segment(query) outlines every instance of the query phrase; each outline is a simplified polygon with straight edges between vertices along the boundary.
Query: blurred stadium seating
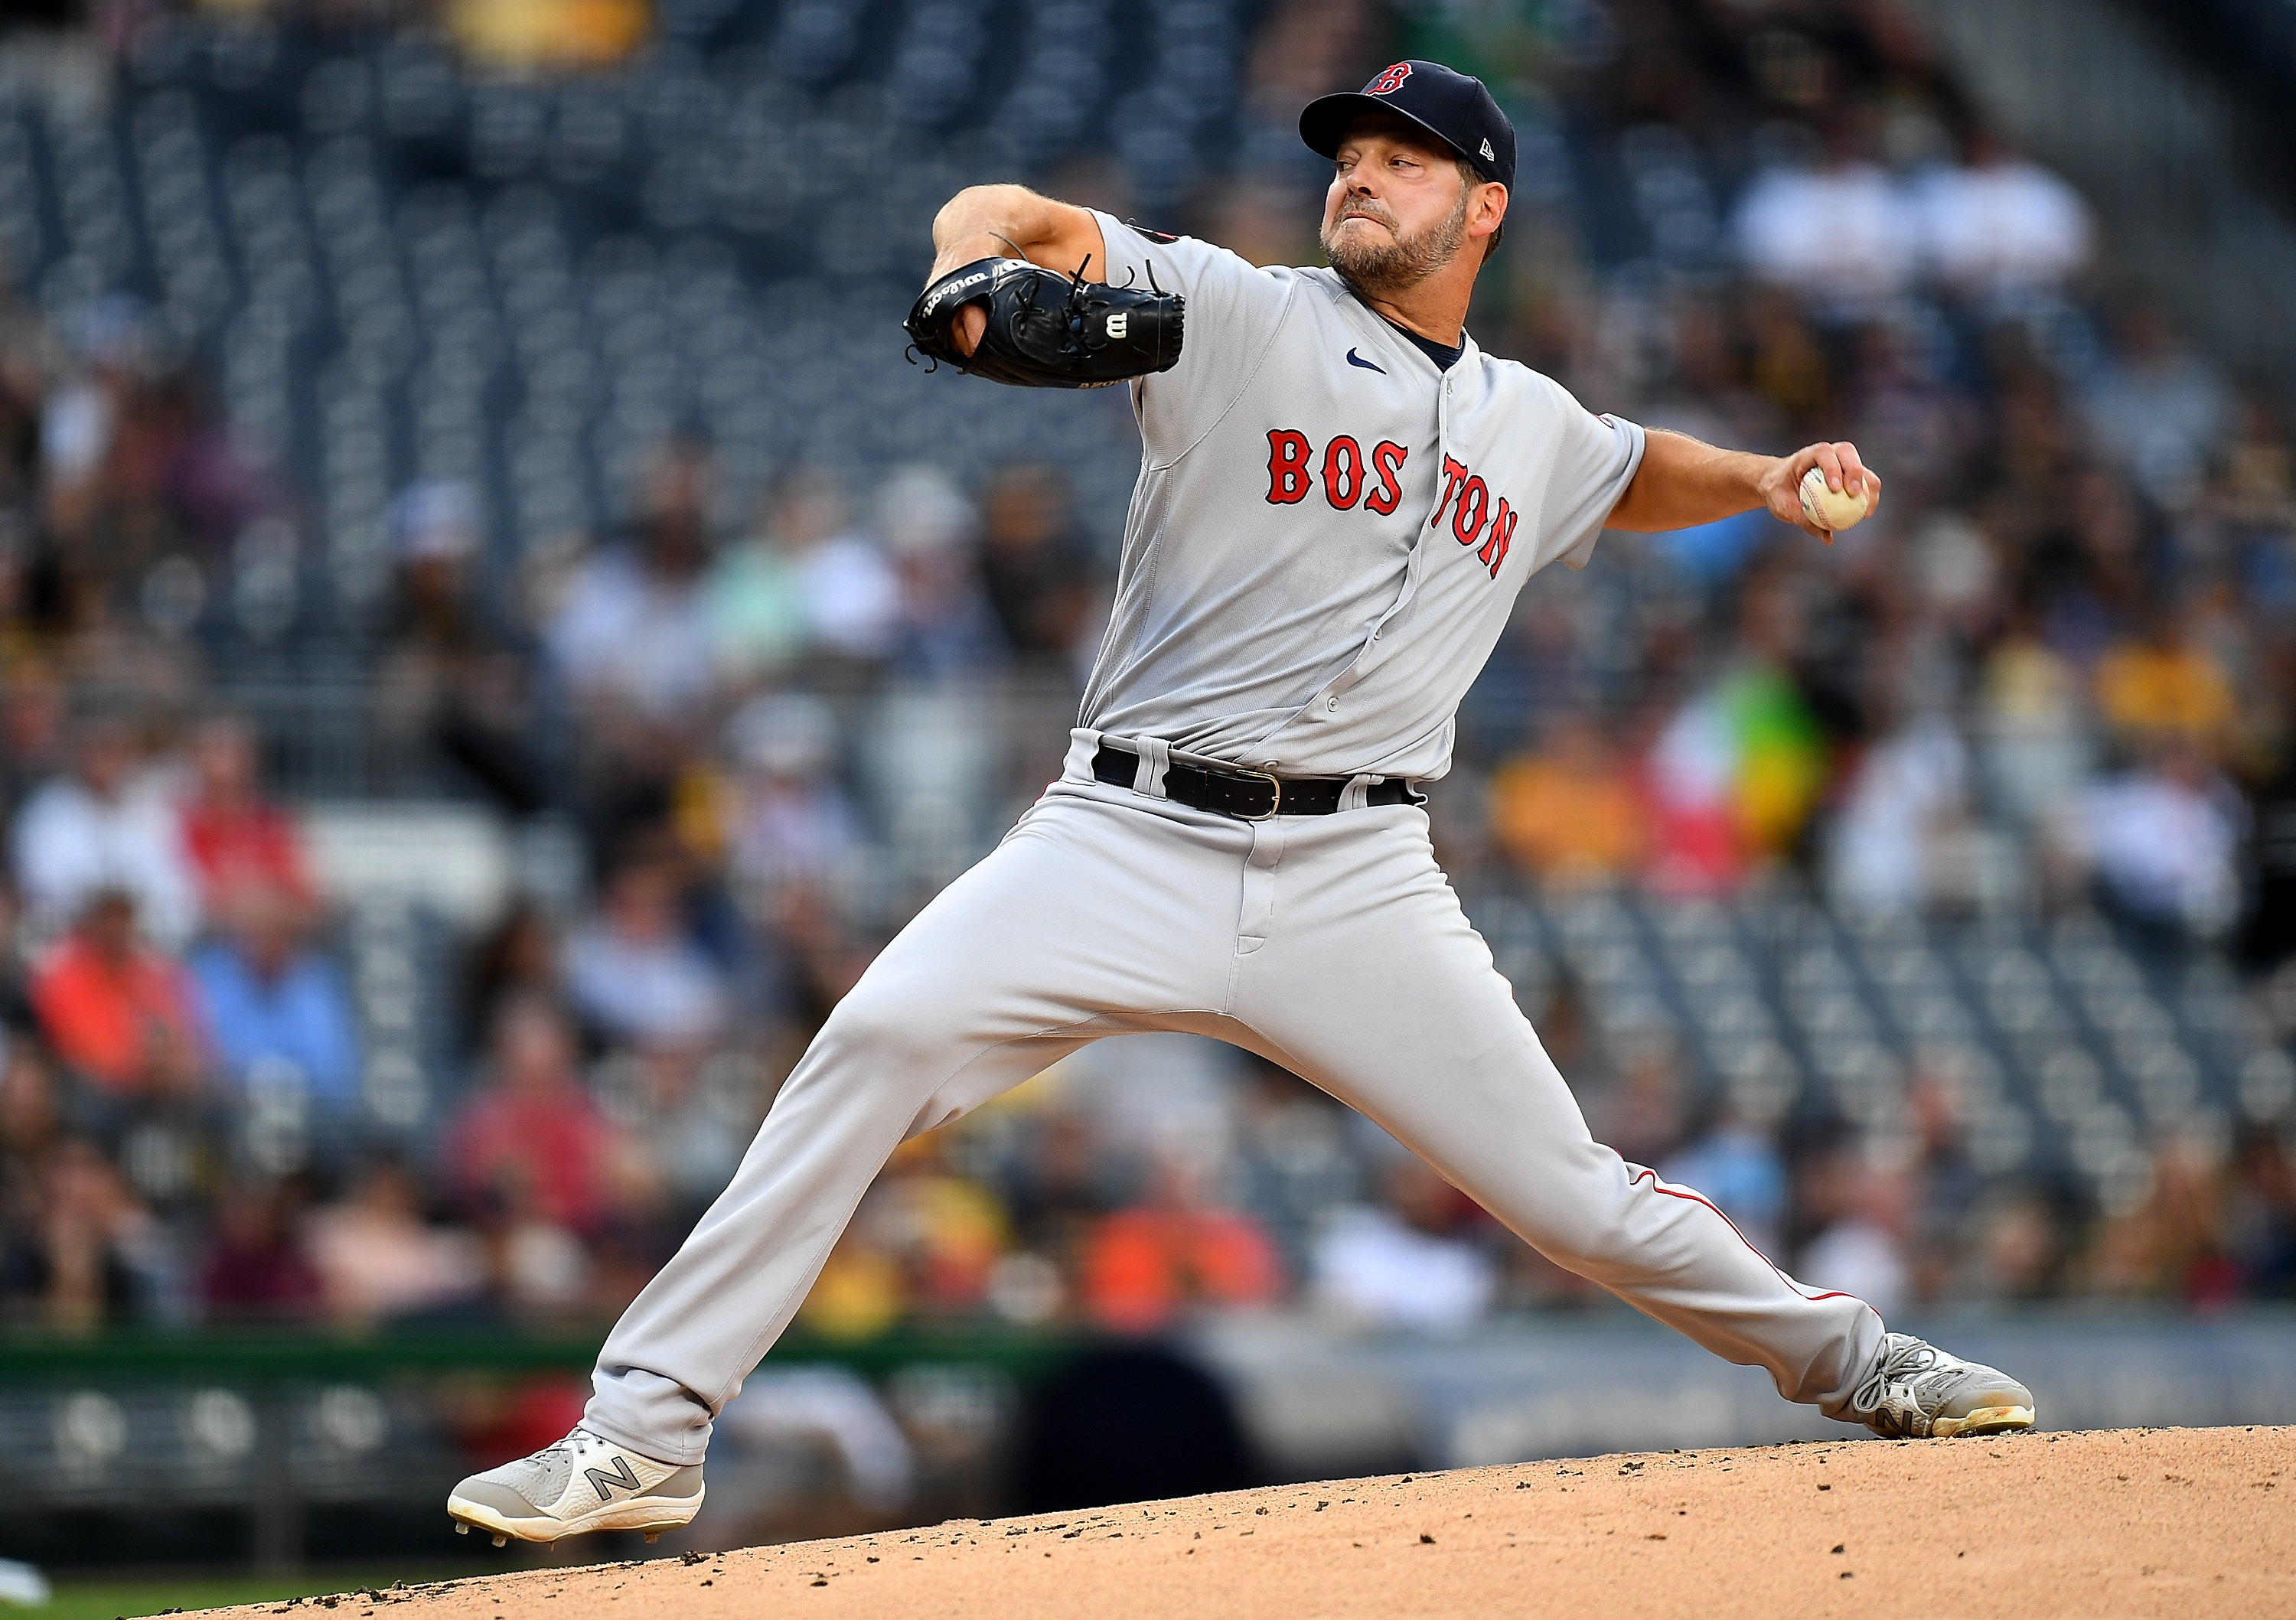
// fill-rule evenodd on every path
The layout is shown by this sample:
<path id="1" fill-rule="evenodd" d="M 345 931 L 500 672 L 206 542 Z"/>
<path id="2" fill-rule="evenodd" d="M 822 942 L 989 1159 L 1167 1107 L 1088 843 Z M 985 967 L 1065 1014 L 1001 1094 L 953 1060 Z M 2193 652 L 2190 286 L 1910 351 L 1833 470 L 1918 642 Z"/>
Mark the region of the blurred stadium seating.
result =
<path id="1" fill-rule="evenodd" d="M 1515 212 L 1472 316 L 1482 344 L 1559 377 L 1589 406 L 1762 450 L 1853 437 L 1890 481 L 1881 516 L 1825 551 L 1759 514 L 1676 536 L 1610 536 L 1585 575 L 1539 577 L 1461 716 L 1457 770 L 1433 790 L 1437 840 L 1473 920 L 1607 1141 L 1713 1195 L 1798 1274 L 1909 1311 L 2161 1313 L 2167 1324 L 1986 1329 L 2092 1345 L 2066 1399 L 2088 1421 L 2286 1420 L 2285 1391 L 2259 1372 L 2275 1318 L 2209 1339 L 2212 1313 L 2296 1298 L 2296 333 L 2273 286 L 2288 236 L 2269 178 L 2209 160 L 2232 79 L 2129 46 L 2143 8 L 1617 0 L 1388 9 L 1354 0 L 686 0 L 593 8 L 582 39 L 521 34 L 484 2 L 184 5 L 110 0 L 0 38 L 0 795 L 12 853 L 0 965 L 0 1436 L 41 1483 L 19 1556 L 103 1559 L 125 1523 L 150 1558 L 348 1556 L 426 1543 L 442 1480 L 561 1432 L 595 1336 L 714 1195 L 801 1044 L 892 929 L 993 841 L 1055 768 L 1100 624 L 1138 448 L 1120 397 L 991 389 L 906 364 L 900 333 L 941 200 L 968 182 L 1014 177 L 1270 259 L 1310 258 L 1319 168 L 1292 133 L 1300 103 L 1409 51 L 1485 72 L 1521 132 Z M 1646 1369 L 1702 1436 L 1799 1433 L 1766 1395 L 1677 1361 L 1309 1087 L 1220 1047 L 1161 1037 L 1108 1043 L 897 1158 L 712 1460 L 723 1542 L 963 1511 L 1003 1501 L 1041 1375 L 1096 1334 L 1166 1338 L 1226 1379 L 1267 1469 L 1434 1463 L 1657 1438 L 1564 1422 L 1540 1378 L 1611 1362 Z M 2106 1346 L 2210 1369 L 2185 1389 L 2097 1370 Z M 2286 10 L 2214 0 L 2216 37 Z M 1301 1428 L 1299 1387 L 1355 1424 Z M 2074 104 L 2110 59 L 2110 115 Z"/>

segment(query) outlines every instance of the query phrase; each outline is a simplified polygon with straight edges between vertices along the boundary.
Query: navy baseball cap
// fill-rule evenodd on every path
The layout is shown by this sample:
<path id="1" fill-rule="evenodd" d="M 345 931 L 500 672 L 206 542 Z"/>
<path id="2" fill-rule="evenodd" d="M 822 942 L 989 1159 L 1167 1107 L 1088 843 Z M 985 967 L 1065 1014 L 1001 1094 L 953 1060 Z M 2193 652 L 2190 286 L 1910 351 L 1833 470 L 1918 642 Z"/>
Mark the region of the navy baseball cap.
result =
<path id="1" fill-rule="evenodd" d="M 1517 144 L 1513 126 L 1480 80 L 1432 61 L 1412 59 L 1392 63 L 1365 85 L 1361 92 L 1327 94 L 1310 102 L 1300 114 L 1300 131 L 1306 144 L 1320 156 L 1333 158 L 1349 126 L 1356 119 L 1370 112 L 1389 111 L 1417 124 L 1454 149 L 1483 179 L 1513 187 Z"/>

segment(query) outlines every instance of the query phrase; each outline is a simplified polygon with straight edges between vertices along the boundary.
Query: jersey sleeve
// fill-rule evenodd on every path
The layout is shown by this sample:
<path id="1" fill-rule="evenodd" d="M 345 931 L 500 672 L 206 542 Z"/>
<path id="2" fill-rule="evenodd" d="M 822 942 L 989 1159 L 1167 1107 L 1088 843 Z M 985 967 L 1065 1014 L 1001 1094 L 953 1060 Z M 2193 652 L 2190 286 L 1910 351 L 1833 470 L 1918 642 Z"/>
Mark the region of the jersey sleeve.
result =
<path id="1" fill-rule="evenodd" d="M 1193 238 L 1148 233 L 1095 210 L 1106 250 L 1105 279 L 1114 284 L 1152 285 L 1180 293 L 1187 299 L 1180 360 L 1171 370 L 1137 381 L 1142 428 L 1153 450 L 1177 455 L 1225 413 L 1254 374 L 1275 333 L 1277 323 L 1298 282 L 1289 271 L 1260 269 L 1228 250 Z"/>
<path id="2" fill-rule="evenodd" d="M 1554 466 L 1534 560 L 1537 568 L 1558 560 L 1575 570 L 1586 567 L 1607 520 L 1638 470 L 1646 444 L 1643 427 L 1615 416 L 1589 413 L 1563 392 L 1562 442 Z"/>

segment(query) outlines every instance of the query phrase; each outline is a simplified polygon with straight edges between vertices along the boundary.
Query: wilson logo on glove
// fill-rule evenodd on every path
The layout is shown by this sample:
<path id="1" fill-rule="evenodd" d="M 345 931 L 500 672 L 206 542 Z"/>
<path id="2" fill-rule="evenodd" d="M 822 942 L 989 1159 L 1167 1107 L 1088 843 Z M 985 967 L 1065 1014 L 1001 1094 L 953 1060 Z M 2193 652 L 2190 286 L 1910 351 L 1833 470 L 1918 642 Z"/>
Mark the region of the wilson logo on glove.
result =
<path id="1" fill-rule="evenodd" d="M 1155 288 L 1119 287 L 1084 280 L 1083 269 L 1070 277 L 1017 258 L 989 258 L 960 267 L 936 281 L 922 293 L 905 323 L 914 350 L 961 372 L 1015 386 L 1076 388 L 1100 387 L 1170 369 L 1180 358 L 1185 323 L 1185 298 Z M 987 324 L 972 356 L 965 356 L 955 346 L 954 329 L 961 311 L 975 304 L 986 304 Z"/>

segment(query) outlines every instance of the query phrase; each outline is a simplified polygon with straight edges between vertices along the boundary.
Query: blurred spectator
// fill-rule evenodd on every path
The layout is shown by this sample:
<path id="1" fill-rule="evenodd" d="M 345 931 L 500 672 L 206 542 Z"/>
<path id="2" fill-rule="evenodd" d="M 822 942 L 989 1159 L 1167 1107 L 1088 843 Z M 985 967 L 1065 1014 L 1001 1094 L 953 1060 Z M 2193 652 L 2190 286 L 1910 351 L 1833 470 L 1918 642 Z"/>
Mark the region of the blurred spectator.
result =
<path id="1" fill-rule="evenodd" d="M 1942 715 L 1930 713 L 1915 717 L 1906 726 L 1874 742 L 1862 756 L 1833 830 L 1830 886 L 1836 902 L 1859 911 L 1889 912 L 1917 909 L 1945 892 L 1951 874 L 1947 837 L 1960 827 L 1965 805 L 1966 752 L 1957 731 Z"/>
<path id="2" fill-rule="evenodd" d="M 111 888 L 95 890 L 72 930 L 52 948 L 37 972 L 30 993 L 45 1034 L 58 1056 L 78 1075 L 117 1098 L 155 1097 L 187 1092 L 199 1084 L 204 1056 L 191 988 L 176 963 L 137 939 L 135 900 L 126 890 Z"/>
<path id="3" fill-rule="evenodd" d="M 2225 1245 L 2247 1291 L 2254 1297 L 2284 1301 L 2296 1299 L 2296 1158 L 2285 1138 L 2269 1130 L 2249 1129 L 2236 1145 L 2224 1219 Z"/>
<path id="4" fill-rule="evenodd" d="M 199 725 L 187 749 L 191 780 L 178 808 L 182 844 L 198 880 L 203 912 L 211 920 L 224 916 L 223 898 L 242 885 L 260 884 L 296 907 L 312 907 L 317 898 L 299 831 L 291 817 L 262 798 L 258 789 L 256 740 L 245 723 L 234 716 L 215 716 Z"/>
<path id="5" fill-rule="evenodd" d="M 2234 716 L 2234 685 L 2210 650 L 2185 634 L 2180 614 L 2166 609 L 2152 613 L 2144 637 L 2123 640 L 2108 648 L 2094 675 L 2097 707 L 2105 722 L 2123 741 L 2143 753 L 2162 743 L 2184 743 L 2211 755 L 2222 742 Z"/>
<path id="6" fill-rule="evenodd" d="M 1538 751 L 1510 760 L 1493 775 L 1490 790 L 1493 830 L 1502 848 L 1525 872 L 1545 882 L 1567 885 L 1605 882 L 1624 876 L 1638 866 L 1647 835 L 1645 812 L 1635 781 L 1589 718 L 1570 713 L 1556 719 Z"/>
<path id="7" fill-rule="evenodd" d="M 77 1332 L 159 1318 L 166 1307 L 171 1261 L 165 1235 L 99 1149 L 73 1137 L 56 1143 L 41 1162 L 38 1199 L 7 1233 L 5 1253 L 0 1255 L 0 1309 L 29 1324 Z"/>
<path id="8" fill-rule="evenodd" d="M 721 973 L 689 937 L 680 912 L 677 873 L 659 855 L 641 855 L 624 860 L 607 878 L 598 912 L 570 934 L 563 951 L 563 975 L 569 1001 L 583 1020 L 608 1039 L 658 1045 L 685 1044 L 706 1041 L 724 1026 L 728 1008 Z"/>
<path id="9" fill-rule="evenodd" d="M 389 732 L 429 739 L 513 814 L 530 814 L 550 802 L 551 790 L 535 751 L 522 733 L 529 716 L 526 668 L 520 636 L 489 610 L 472 574 L 482 537 L 476 496 L 463 483 L 416 484 L 393 501 L 388 519 L 395 571 L 375 678 L 378 718 Z"/>
<path id="10" fill-rule="evenodd" d="M 578 701 L 611 718 L 674 728 L 689 722 L 711 692 L 716 675 L 701 582 L 711 554 L 705 508 L 712 474 L 706 456 L 692 446 L 673 446 L 659 458 L 644 485 L 632 544 L 603 549 L 585 561 L 572 577 L 547 632 L 547 644 L 558 677 Z"/>
<path id="11" fill-rule="evenodd" d="M 1383 1181 L 1382 1205 L 1349 1208 L 1336 1215 L 1315 1241 L 1310 1262 L 1310 1287 L 1316 1297 L 1349 1316 L 1389 1327 L 1456 1331 L 1478 1322 L 1491 1303 L 1497 1278 L 1489 1254 L 1464 1233 L 1474 1209 L 1463 1195 L 1414 1158 L 1398 1156 Z"/>
<path id="12" fill-rule="evenodd" d="M 482 1257 L 468 1232 L 432 1226 L 422 1220 L 419 1190 L 403 1165 L 384 1159 L 368 1166 L 340 1201 L 316 1210 L 306 1224 L 306 1248 L 330 1315 L 348 1325 L 367 1324 L 447 1305 L 475 1292 L 484 1275 Z"/>
<path id="13" fill-rule="evenodd" d="M 703 586 L 704 609 L 714 653 L 728 679 L 738 687 L 794 662 L 805 652 L 809 636 L 802 560 L 807 550 L 833 531 L 841 517 L 841 504 L 827 481 L 786 475 L 758 505 L 750 533 L 722 551 Z"/>
<path id="14" fill-rule="evenodd" d="M 0 1052 L 14 1038 L 33 1034 L 37 1023 L 28 989 L 31 969 L 24 952 L 30 930 L 20 926 L 21 915 L 12 884 L 0 880 Z"/>
<path id="15" fill-rule="evenodd" d="M 31 1041 L 16 1040 L 0 1056 L 0 1220 L 13 1219 L 33 1198 L 41 1164 L 59 1137 L 60 1112 L 54 1078 L 47 1064 Z"/>
<path id="16" fill-rule="evenodd" d="M 774 900 L 788 887 L 837 881 L 861 852 L 861 828 L 857 814 L 833 774 L 837 739 L 833 716 L 818 699 L 794 693 L 758 697 L 740 709 L 727 726 L 727 747 L 740 769 L 728 835 L 731 871 L 764 916 L 771 916 Z"/>
<path id="17" fill-rule="evenodd" d="M 1662 1180 L 1696 1190 L 1712 1201 L 1755 1248 L 1770 1256 L 1781 1254 L 1788 1199 L 1785 1163 L 1769 1133 L 1725 1100 L 1707 1128 L 1657 1166 Z"/>
<path id="18" fill-rule="evenodd" d="M 65 767 L 75 738 L 68 723 L 72 689 L 48 660 L 13 653 L 0 667 L 0 806 L 15 817 L 35 788 Z M 12 540 L 0 546 L 0 582 L 8 588 L 0 597 L 0 626 L 20 631 L 20 612 L 29 584 L 22 542 Z"/>
<path id="19" fill-rule="evenodd" d="M 1906 1235 L 1911 1284 L 1915 1297 L 1925 1302 L 1940 1300 L 1955 1293 L 1968 1222 L 1988 1181 L 1972 1162 L 1968 1146 L 1970 1102 L 1966 1055 L 1956 1047 L 1922 1049 L 1907 1078 L 1906 1105 L 1915 1141 L 1915 1159 L 1908 1168 L 1909 1206 Z"/>
<path id="20" fill-rule="evenodd" d="M 917 464 L 895 470 L 878 500 L 878 523 L 898 581 L 900 609 L 891 665 L 898 675 L 912 679 L 949 680 L 960 677 L 987 661 L 996 640 L 976 581 L 970 543 L 975 520 L 972 507 L 947 475 L 934 466 Z"/>
<path id="21" fill-rule="evenodd" d="M 487 1294 L 490 1301 L 521 1314 L 547 1317 L 587 1313 L 612 1315 L 627 1298 L 592 1300 L 591 1290 L 595 1277 L 593 1252 L 578 1232 L 545 1214 L 531 1182 L 512 1178 L 500 1184 L 500 1197 L 481 1226 L 488 1262 Z"/>
<path id="22" fill-rule="evenodd" d="M 2005 150 L 1982 129 L 1970 136 L 1965 166 L 1931 166 L 1914 180 L 1908 200 L 1916 213 L 1929 268 L 1940 281 L 1990 312 L 2013 312 L 2027 307 L 2037 295 L 2054 295 L 2088 262 L 2093 235 L 2089 210 L 2077 192 L 2053 172 Z"/>
<path id="23" fill-rule="evenodd" d="M 611 1133 L 578 1078 L 572 1035 L 556 1010 L 540 999 L 523 997 L 506 1002 L 496 1018 L 487 1077 L 463 1105 L 448 1128 L 445 1158 L 455 1192 L 466 1207 L 480 1211 L 511 1209 L 562 1231 L 578 1232 L 594 1228 L 605 1215 Z"/>
<path id="24" fill-rule="evenodd" d="M 1822 308 L 1847 315 L 1867 311 L 1906 286 L 1920 269 L 1923 248 L 1918 217 L 1905 206 L 1897 185 L 1883 168 L 1851 155 L 1846 141 L 1841 141 L 1829 160 L 1782 161 L 1757 174 L 1739 204 L 1735 225 L 1739 251 L 1753 274 L 1810 296 Z"/>
<path id="25" fill-rule="evenodd" d="M 2122 314 L 2112 360 L 2086 388 L 2083 405 L 2090 426 L 2106 455 L 2128 470 L 2153 501 L 2170 508 L 2185 507 L 2197 492 L 2202 477 L 2216 453 L 2232 407 L 2230 395 L 2216 369 L 2178 341 L 2161 311 L 2149 304 L 2137 304 Z"/>
<path id="26" fill-rule="evenodd" d="M 1247 1306 L 1273 1303 L 1283 1284 L 1276 1251 L 1260 1228 L 1249 1216 L 1213 1207 L 1200 1175 L 1175 1159 L 1163 1158 L 1155 1166 L 1150 1199 L 1105 1216 L 1090 1238 L 1083 1259 L 1082 1297 L 1091 1320 L 1103 1328 L 1124 1332 L 1151 1332 L 1166 1326 L 1192 1305 Z"/>
<path id="27" fill-rule="evenodd" d="M 1816 1230 L 1791 1270 L 1798 1280 L 1812 1288 L 1846 1291 L 1871 1304 L 1886 1320 L 1900 1317 L 1911 1298 L 1913 1275 L 1905 1244 L 1909 1217 L 1909 1189 L 1902 1173 L 1877 1166 L 1861 1147 L 1850 1143 L 1818 1155 L 1804 1170 L 1800 1194 L 1804 1217 Z"/>
<path id="28" fill-rule="evenodd" d="M 1958 1238 L 1964 1262 L 1955 1284 L 1955 1297 L 1976 1302 L 2028 1301 L 2049 1297 L 2060 1291 L 2066 1260 L 2064 1223 L 2061 1222 L 2054 1203 L 2035 1188 L 2012 1182 L 1988 1189 L 1972 1206 Z"/>
<path id="29" fill-rule="evenodd" d="M 18 887 L 40 924 L 53 929 L 72 921 L 99 889 L 119 889 L 129 894 L 147 931 L 165 948 L 177 948 L 189 939 L 199 920 L 196 885 L 172 807 L 152 784 L 138 779 L 135 743 L 125 723 L 100 717 L 82 724 L 76 735 L 72 773 L 53 779 L 32 795 L 19 813 L 13 827 L 13 858 Z"/>
<path id="30" fill-rule="evenodd" d="M 223 915 L 224 931 L 195 950 L 187 964 L 205 1032 L 223 1077 L 242 1085 L 259 1066 L 291 1069 L 306 1093 L 323 1108 L 340 1112 L 357 1104 L 360 1065 L 357 1026 L 346 989 L 333 963 L 308 945 L 302 912 L 293 895 L 266 880 L 243 882 L 232 892 Z"/>
<path id="31" fill-rule="evenodd" d="M 461 997 L 462 1033 L 466 1049 L 475 1051 L 488 1042 L 500 1009 L 512 1000 L 530 996 L 554 998 L 562 984 L 557 929 L 549 913 L 531 896 L 521 896 L 472 947 L 463 969 Z"/>
<path id="32" fill-rule="evenodd" d="M 950 1173 L 944 1160 L 945 1143 L 938 1133 L 906 1142 L 865 1198 L 857 1219 L 867 1243 L 894 1261 L 900 1270 L 900 1294 L 911 1309 L 940 1316 L 976 1311 L 984 1302 L 993 1265 L 1009 1240 L 1006 1215 L 990 1190 L 975 1181 Z"/>
<path id="33" fill-rule="evenodd" d="M 869 1382 L 845 1367 L 760 1368 L 720 1413 L 715 1431 L 729 1436 L 734 1444 L 768 1446 L 810 1441 L 824 1445 L 839 1458 L 854 1499 L 876 1512 L 894 1512 L 907 1502 L 915 1477 L 915 1458 L 908 1437 Z"/>
<path id="34" fill-rule="evenodd" d="M 622 1137 L 623 1181 L 641 1198 L 656 1191 L 668 1199 L 675 1219 L 690 1223 L 728 1183 L 763 1116 L 762 1099 L 756 1094 L 754 1065 L 737 1051 L 709 1054 L 693 1046 L 677 1046 L 614 1051 L 598 1065 L 589 1082 L 603 1112 Z"/>
<path id="35" fill-rule="evenodd" d="M 1022 1244 L 1071 1262 L 1081 1252 L 1088 1233 L 1109 1206 L 1101 1165 L 1101 1144 L 1086 1117 L 1073 1111 L 1054 1109 L 1034 1120 L 1027 1151 L 1016 1157 L 1004 1181 L 1015 1233 Z"/>
<path id="36" fill-rule="evenodd" d="M 1620 1054 L 1619 1076 L 1592 1100 L 1599 1139 L 1613 1148 L 1628 1164 L 1654 1166 L 1669 1159 L 1682 1142 L 1685 1125 L 1680 1068 L 1670 1044 L 1660 1040 L 1639 1041 Z"/>
<path id="37" fill-rule="evenodd" d="M 822 515 L 836 515 L 840 524 L 808 547 L 804 555 L 802 585 L 809 638 L 819 650 L 845 659 L 873 661 L 883 659 L 892 648 L 903 610 L 901 581 L 877 538 L 845 524 L 841 497 L 832 497 Z"/>
<path id="38" fill-rule="evenodd" d="M 213 1233 L 199 1280 L 201 1300 L 210 1315 L 221 1317 L 297 1317 L 311 1312 L 321 1301 L 321 1280 L 305 1256 L 298 1227 L 301 1190 L 295 1182 L 283 1181 L 266 1183 L 236 1183 L 226 1189 L 216 1206 Z"/>
<path id="39" fill-rule="evenodd" d="M 851 530 L 844 494 L 832 476 L 801 467 L 783 475 L 760 507 L 756 533 L 723 556 L 705 588 L 706 611 L 717 656 L 733 679 L 743 684 L 816 650 L 846 659 L 875 660 L 888 652 L 901 613 L 901 584 L 875 540 Z"/>
<path id="40" fill-rule="evenodd" d="M 2090 771 L 2093 750 L 2079 673 L 2035 633 L 2030 616 L 2021 615 L 1987 658 L 1981 672 L 1977 738 L 1990 801 L 2014 828 L 2029 828 L 2056 809 L 2079 787 Z"/>
<path id="41" fill-rule="evenodd" d="M 2234 856 L 2242 831 L 2239 800 L 2192 748 L 2169 748 L 2155 764 L 2087 788 L 2065 819 L 2059 836 L 2077 868 L 2093 874 L 2102 898 L 2144 926 L 2208 938 L 2233 921 L 2237 897 Z"/>
<path id="42" fill-rule="evenodd" d="M 849 1342 L 865 1341 L 894 1326 L 908 1305 L 900 1265 L 864 1231 L 850 1223 L 836 1243 L 799 1312 L 800 1324 L 828 1339 Z"/>
<path id="43" fill-rule="evenodd" d="M 2152 1156 L 2150 1185 L 2141 1204 L 2103 1223 L 2087 1266 L 2088 1289 L 2103 1293 L 2161 1297 L 2194 1305 L 2221 1305 L 2233 1298 L 2240 1280 L 2236 1264 L 2226 1249 L 2224 1225 L 2225 1181 L 2218 1153 L 2202 1140 L 2176 1136 L 2161 1143 Z"/>
<path id="44" fill-rule="evenodd" d="M 981 581 L 1008 645 L 1023 660 L 1064 659 L 1075 653 L 1094 600 L 1095 575 L 1089 552 L 1075 523 L 1067 485 L 1053 468 L 1021 462 L 995 473 L 983 493 L 980 565 Z"/>

